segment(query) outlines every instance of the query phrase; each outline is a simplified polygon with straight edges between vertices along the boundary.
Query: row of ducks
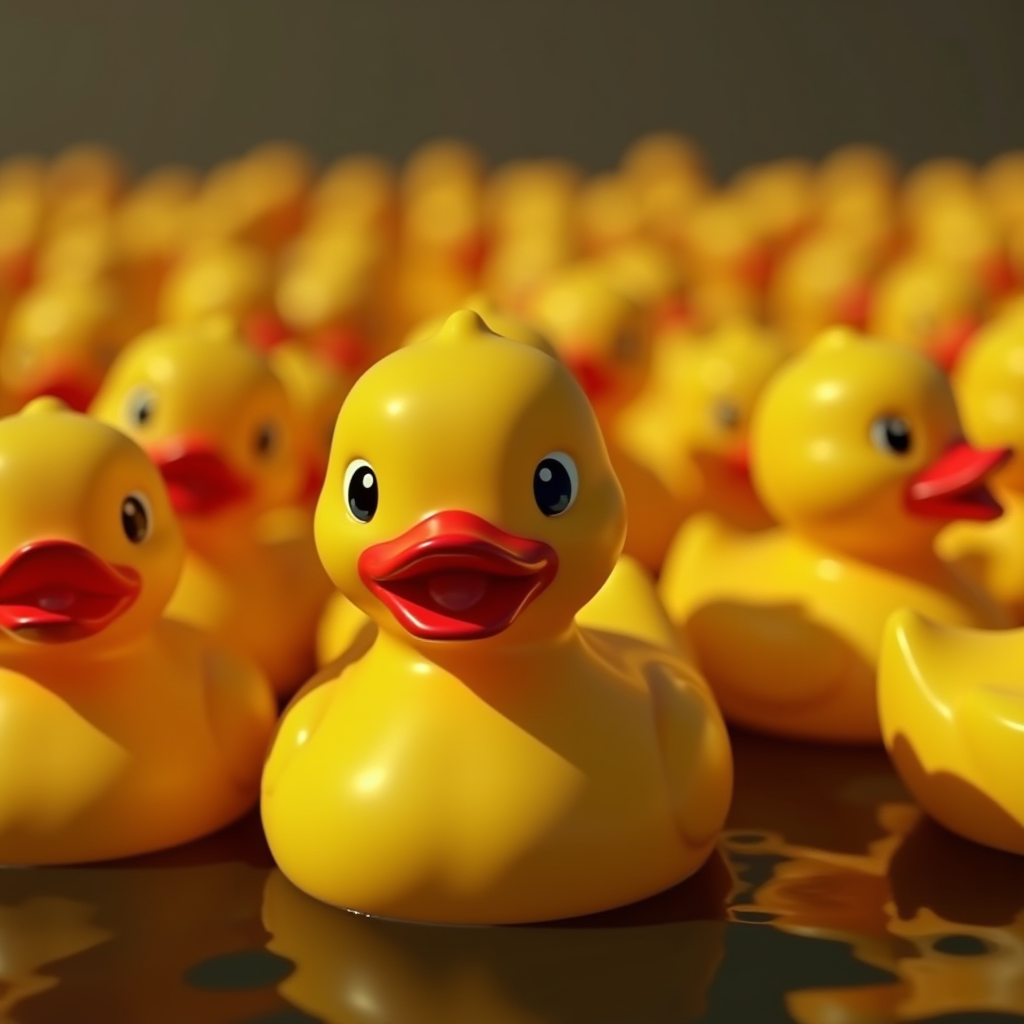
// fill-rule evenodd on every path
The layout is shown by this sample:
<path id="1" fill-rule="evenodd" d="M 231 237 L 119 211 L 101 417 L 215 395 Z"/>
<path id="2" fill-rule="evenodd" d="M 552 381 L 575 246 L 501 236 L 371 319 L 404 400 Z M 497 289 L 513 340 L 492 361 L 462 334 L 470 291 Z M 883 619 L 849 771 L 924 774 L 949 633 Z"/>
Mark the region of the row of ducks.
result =
<path id="1" fill-rule="evenodd" d="M 1003 666 L 1022 641 L 1017 632 L 963 632 L 1011 626 L 1007 611 L 933 548 L 942 527 L 954 519 L 989 521 L 1001 510 L 984 484 L 1010 452 L 967 445 L 946 375 L 915 350 L 834 329 L 775 374 L 755 408 L 749 471 L 779 528 L 750 533 L 698 515 L 676 534 L 657 587 L 639 563 L 622 555 L 628 505 L 593 405 L 548 341 L 463 310 L 364 372 L 343 401 L 313 504 L 287 394 L 268 362 L 223 321 L 144 334 L 119 357 L 85 418 L 47 398 L 0 422 L 0 473 L 5 489 L 0 576 L 0 861 L 27 864 L 109 859 L 183 842 L 237 819 L 261 793 L 263 826 L 278 866 L 303 890 L 328 903 L 386 917 L 459 923 L 531 922 L 596 912 L 665 890 L 693 873 L 712 852 L 729 805 L 733 772 L 724 716 L 743 726 L 809 740 L 886 742 L 901 773 L 926 810 L 955 830 L 1000 848 L 1024 852 L 1021 798 L 1005 768 L 1018 752 L 1020 685 Z M 322 605 L 321 671 L 300 688 L 277 721 L 275 702 L 312 674 L 313 635 Z"/>

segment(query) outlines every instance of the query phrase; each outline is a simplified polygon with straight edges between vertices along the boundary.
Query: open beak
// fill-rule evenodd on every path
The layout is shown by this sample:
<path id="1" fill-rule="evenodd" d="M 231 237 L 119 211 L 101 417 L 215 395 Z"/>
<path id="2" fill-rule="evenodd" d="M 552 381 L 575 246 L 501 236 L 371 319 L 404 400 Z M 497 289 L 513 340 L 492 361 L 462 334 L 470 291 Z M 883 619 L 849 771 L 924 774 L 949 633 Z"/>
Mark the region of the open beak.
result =
<path id="1" fill-rule="evenodd" d="M 961 358 L 970 346 L 980 327 L 980 321 L 966 318 L 955 322 L 935 334 L 930 347 L 930 355 L 947 374 L 953 371 Z"/>
<path id="2" fill-rule="evenodd" d="M 148 453 L 160 471 L 167 487 L 172 506 L 178 514 L 186 516 L 199 516 L 212 514 L 246 499 L 251 493 L 251 485 L 234 470 L 204 438 L 190 437 L 175 439 L 148 449 Z"/>
<path id="3" fill-rule="evenodd" d="M 1012 451 L 1007 448 L 979 450 L 962 441 L 952 446 L 934 462 L 913 477 L 906 492 L 906 503 L 914 514 L 948 520 L 991 520 L 999 517 L 1003 510 L 985 485 L 987 477 L 1004 464 L 1011 457 Z"/>
<path id="4" fill-rule="evenodd" d="M 408 632 L 419 639 L 445 641 L 482 639 L 505 631 L 555 577 L 558 564 L 556 551 L 545 543 L 512 535 L 470 512 L 444 511 L 429 516 L 395 539 L 369 547 L 361 554 L 357 568 L 365 584 Z"/>
<path id="5" fill-rule="evenodd" d="M 242 328 L 242 333 L 256 349 L 262 352 L 268 352 L 292 338 L 292 333 L 282 319 L 273 310 L 263 310 L 252 314 L 245 319 Z"/>
<path id="6" fill-rule="evenodd" d="M 738 476 L 746 480 L 750 480 L 750 452 L 749 445 L 745 443 L 721 457 L 725 465 Z"/>
<path id="7" fill-rule="evenodd" d="M 614 387 L 615 381 L 611 372 L 599 361 L 589 356 L 575 353 L 570 349 L 564 359 L 565 364 L 571 371 L 592 404 L 598 404 Z"/>
<path id="8" fill-rule="evenodd" d="M 116 619 L 134 602 L 141 590 L 141 578 L 133 568 L 109 564 L 81 545 L 62 540 L 36 540 L 21 547 L 0 568 L 0 627 L 13 632 L 31 631 L 33 640 L 67 641 L 98 633 Z"/>

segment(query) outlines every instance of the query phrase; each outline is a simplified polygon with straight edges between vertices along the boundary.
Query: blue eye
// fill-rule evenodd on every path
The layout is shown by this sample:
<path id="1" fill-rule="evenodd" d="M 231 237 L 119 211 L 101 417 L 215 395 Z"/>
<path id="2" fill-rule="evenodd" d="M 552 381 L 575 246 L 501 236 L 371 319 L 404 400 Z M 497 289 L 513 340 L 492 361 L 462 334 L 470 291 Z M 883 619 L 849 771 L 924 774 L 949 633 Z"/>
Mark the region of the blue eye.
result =
<path id="1" fill-rule="evenodd" d="M 545 516 L 554 517 L 567 511 L 575 501 L 579 485 L 577 468 L 571 457 L 562 452 L 553 452 L 541 459 L 534 470 L 533 487 L 535 500 L 538 507 Z"/>

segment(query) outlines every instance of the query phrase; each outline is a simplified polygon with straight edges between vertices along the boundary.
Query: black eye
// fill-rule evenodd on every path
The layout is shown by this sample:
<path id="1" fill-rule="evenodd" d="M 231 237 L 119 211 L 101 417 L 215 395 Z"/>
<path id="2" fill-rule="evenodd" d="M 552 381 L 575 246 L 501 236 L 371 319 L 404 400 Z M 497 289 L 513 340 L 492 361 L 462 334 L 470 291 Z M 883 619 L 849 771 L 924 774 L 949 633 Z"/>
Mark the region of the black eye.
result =
<path id="1" fill-rule="evenodd" d="M 534 473 L 533 486 L 535 500 L 539 509 L 545 516 L 552 517 L 562 514 L 572 505 L 575 500 L 579 485 L 577 468 L 571 457 L 562 452 L 553 452 L 544 457 L 537 465 Z"/>
<path id="2" fill-rule="evenodd" d="M 714 417 L 717 424 L 722 427 L 728 430 L 734 429 L 739 425 L 740 419 L 740 413 L 736 404 L 728 400 L 719 400 L 714 407 Z"/>
<path id="3" fill-rule="evenodd" d="M 139 492 L 133 492 L 124 499 L 121 509 L 121 520 L 124 533 L 133 544 L 139 544 L 146 540 L 150 535 L 152 527 L 152 516 L 150 506 L 147 498 Z"/>
<path id="4" fill-rule="evenodd" d="M 909 425 L 903 418 L 895 416 L 887 416 L 876 419 L 870 426 L 870 437 L 872 442 L 879 450 L 889 454 L 904 455 L 910 451 L 912 444 L 912 433 Z"/>
<path id="5" fill-rule="evenodd" d="M 363 523 L 369 522 L 376 513 L 379 501 L 379 494 L 376 474 L 371 465 L 364 460 L 358 459 L 351 462 L 346 470 L 343 486 L 349 511 L 356 520 Z"/>
<path id="6" fill-rule="evenodd" d="M 140 387 L 132 390 L 127 397 L 125 404 L 125 416 L 129 425 L 135 427 L 143 427 L 152 421 L 156 408 L 156 396 L 149 388 Z"/>
<path id="7" fill-rule="evenodd" d="M 258 455 L 263 456 L 267 456 L 271 454 L 277 446 L 279 435 L 279 431 L 277 425 L 271 421 L 260 425 L 257 430 L 254 439 L 254 446 Z"/>

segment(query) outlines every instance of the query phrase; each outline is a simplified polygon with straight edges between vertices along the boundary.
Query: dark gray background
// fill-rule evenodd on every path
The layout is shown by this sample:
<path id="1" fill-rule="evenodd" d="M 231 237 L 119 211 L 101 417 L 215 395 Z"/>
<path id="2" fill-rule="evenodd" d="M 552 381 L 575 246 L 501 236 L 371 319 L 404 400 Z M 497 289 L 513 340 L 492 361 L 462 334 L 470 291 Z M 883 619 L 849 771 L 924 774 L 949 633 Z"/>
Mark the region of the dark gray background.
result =
<path id="1" fill-rule="evenodd" d="M 449 132 L 475 141 L 493 158 L 559 154 L 595 169 L 612 165 L 626 142 L 646 130 L 670 127 L 686 131 L 705 146 L 718 173 L 726 174 L 747 163 L 787 155 L 817 156 L 847 140 L 876 141 L 889 147 L 907 162 L 945 153 L 980 159 L 1024 143 L 1024 0 L 432 0 L 0 0 L 0 155 L 32 150 L 44 154 L 84 138 L 116 144 L 140 169 L 173 159 L 208 164 L 270 137 L 291 137 L 325 158 L 364 148 L 400 158 L 422 140 Z"/>

